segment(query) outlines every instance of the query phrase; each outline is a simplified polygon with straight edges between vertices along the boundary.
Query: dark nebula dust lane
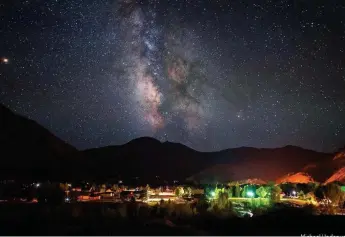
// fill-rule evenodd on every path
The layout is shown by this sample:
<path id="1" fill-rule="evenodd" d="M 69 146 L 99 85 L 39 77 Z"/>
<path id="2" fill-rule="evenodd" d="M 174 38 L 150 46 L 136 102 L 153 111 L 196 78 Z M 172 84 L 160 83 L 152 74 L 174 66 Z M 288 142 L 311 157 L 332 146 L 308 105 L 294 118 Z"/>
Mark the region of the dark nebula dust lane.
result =
<path id="1" fill-rule="evenodd" d="M 151 136 L 164 141 L 179 142 L 201 151 L 210 151 L 240 146 L 275 147 L 291 144 L 322 151 L 332 151 L 345 144 L 345 3 L 340 1 L 330 2 L 316 2 L 312 5 L 302 1 L 213 1 L 137 1 L 131 0 L 113 1 L 63 0 L 59 1 L 13 1 L 3 4 L 1 10 L 2 19 L 0 30 L 3 42 L 0 46 L 1 68 L 1 102 L 17 112 L 35 120 L 54 132 L 58 136 L 80 149 L 125 143 L 132 139 L 143 136 Z"/>

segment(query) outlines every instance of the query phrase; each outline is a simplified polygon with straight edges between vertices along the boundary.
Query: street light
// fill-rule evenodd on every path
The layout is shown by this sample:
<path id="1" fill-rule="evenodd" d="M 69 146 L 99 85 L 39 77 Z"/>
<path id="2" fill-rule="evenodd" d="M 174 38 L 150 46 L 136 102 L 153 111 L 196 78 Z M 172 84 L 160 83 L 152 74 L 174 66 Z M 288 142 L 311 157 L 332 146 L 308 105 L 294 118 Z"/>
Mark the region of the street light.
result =
<path id="1" fill-rule="evenodd" d="M 210 193 L 212 197 L 216 197 L 214 196 L 216 195 L 214 191 L 213 191 Z"/>
<path id="2" fill-rule="evenodd" d="M 252 191 L 248 191 L 247 194 L 247 196 L 252 198 L 253 196 L 254 198 L 254 193 Z"/>

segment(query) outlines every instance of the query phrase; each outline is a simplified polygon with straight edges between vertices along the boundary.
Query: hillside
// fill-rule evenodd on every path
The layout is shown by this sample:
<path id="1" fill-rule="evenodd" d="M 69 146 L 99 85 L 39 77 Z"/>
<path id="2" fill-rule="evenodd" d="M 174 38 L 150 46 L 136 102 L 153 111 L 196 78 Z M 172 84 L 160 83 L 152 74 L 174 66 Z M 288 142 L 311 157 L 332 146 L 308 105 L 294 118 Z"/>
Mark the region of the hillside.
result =
<path id="1" fill-rule="evenodd" d="M 330 178 L 325 181 L 325 185 L 326 184 L 334 182 L 339 182 L 344 183 L 345 181 L 345 167 L 343 167 L 333 174 Z"/>
<path id="2" fill-rule="evenodd" d="M 345 148 L 344 148 L 340 150 L 339 151 L 334 157 L 332 162 L 333 170 L 338 169 L 325 181 L 325 185 L 326 184 L 333 182 L 336 182 L 345 183 Z"/>
<path id="3" fill-rule="evenodd" d="M 298 172 L 298 173 L 289 174 L 277 179 L 276 182 L 277 184 L 290 183 L 305 183 L 303 184 L 313 183 L 314 181 L 314 180 L 311 176 L 307 174 L 302 172 Z"/>
<path id="4" fill-rule="evenodd" d="M 68 166 L 65 164 L 76 165 L 73 161 L 73 159 L 79 156 L 78 150 L 55 136 L 50 132 L 34 121 L 14 113 L 3 105 L 0 105 L 0 141 L 1 159 L 0 176 L 4 178 L 21 178 L 39 178 L 52 177 L 68 175 Z"/>
<path id="5" fill-rule="evenodd" d="M 157 140 L 150 138 L 140 138 L 121 146 L 115 146 L 86 150 L 85 153 L 89 160 L 101 160 L 104 168 L 104 174 L 112 172 L 128 178 L 137 176 L 146 179 L 158 176 L 162 179 L 171 180 L 175 179 L 182 180 L 187 179 L 189 181 L 205 183 L 214 182 L 226 182 L 234 180 L 243 180 L 256 178 L 264 180 L 275 180 L 289 173 L 301 171 L 306 166 L 311 163 L 328 162 L 332 159 L 332 155 L 313 151 L 291 146 L 273 149 L 240 148 L 230 149 L 217 152 L 200 153 L 180 144 L 166 142 L 162 143 Z"/>
<path id="6" fill-rule="evenodd" d="M 214 157 L 220 158 L 224 162 L 208 168 L 190 177 L 189 180 L 200 180 L 203 182 L 213 182 L 211 181 L 225 182 L 235 180 L 242 180 L 258 178 L 267 181 L 273 181 L 290 173 L 300 172 L 302 169 L 310 164 L 317 163 L 328 163 L 333 159 L 331 154 L 317 152 L 293 146 L 287 146 L 282 148 L 268 149 L 244 148 L 238 148 L 221 151 L 212 155 Z M 322 171 L 318 172 L 319 173 L 314 172 L 315 176 L 323 178 Z"/>

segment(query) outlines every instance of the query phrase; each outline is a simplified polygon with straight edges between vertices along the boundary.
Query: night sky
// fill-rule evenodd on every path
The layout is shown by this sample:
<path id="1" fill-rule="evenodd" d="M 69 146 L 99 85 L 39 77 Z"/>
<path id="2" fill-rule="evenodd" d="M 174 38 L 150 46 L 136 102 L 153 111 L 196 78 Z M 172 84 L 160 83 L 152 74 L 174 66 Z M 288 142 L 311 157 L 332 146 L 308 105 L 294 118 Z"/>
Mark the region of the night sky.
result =
<path id="1" fill-rule="evenodd" d="M 80 149 L 110 145 L 122 144 L 140 136 L 151 136 L 164 141 L 179 142 L 201 151 L 209 151 L 242 146 L 265 147 L 279 147 L 291 144 L 321 151 L 332 151 L 345 145 L 345 1 L 294 1 L 178 0 L 174 1 L 90 0 L 38 0 L 30 1 L 8 0 L 0 4 L 0 51 L 1 63 L 0 78 L 1 102 L 13 110 L 38 122 L 64 140 Z"/>

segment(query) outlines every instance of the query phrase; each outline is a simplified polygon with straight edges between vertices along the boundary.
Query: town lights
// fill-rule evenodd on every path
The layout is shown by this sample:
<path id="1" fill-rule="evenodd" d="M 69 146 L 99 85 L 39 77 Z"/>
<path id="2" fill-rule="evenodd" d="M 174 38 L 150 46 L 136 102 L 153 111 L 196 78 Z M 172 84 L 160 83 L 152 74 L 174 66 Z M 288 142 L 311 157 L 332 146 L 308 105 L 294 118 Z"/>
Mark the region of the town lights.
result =
<path id="1" fill-rule="evenodd" d="M 293 196 L 297 196 L 295 195 L 297 194 L 295 190 L 293 190 L 292 193 Z"/>

